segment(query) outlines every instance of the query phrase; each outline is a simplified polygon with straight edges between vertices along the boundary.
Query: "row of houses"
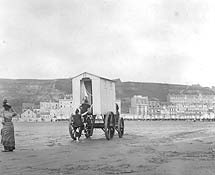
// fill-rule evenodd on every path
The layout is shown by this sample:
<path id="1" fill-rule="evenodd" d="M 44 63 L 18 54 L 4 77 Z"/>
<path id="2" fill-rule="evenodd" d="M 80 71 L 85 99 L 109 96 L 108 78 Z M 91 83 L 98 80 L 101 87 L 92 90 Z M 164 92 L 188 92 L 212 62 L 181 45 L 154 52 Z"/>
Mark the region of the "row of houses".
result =
<path id="1" fill-rule="evenodd" d="M 145 96 L 136 95 L 131 98 L 131 105 L 130 112 L 131 116 L 136 116 L 136 118 L 141 118 L 141 117 L 146 119 L 150 118 L 169 119 L 188 119 L 192 118 L 197 119 L 203 119 L 207 118 L 210 119 L 214 119 L 215 107 L 215 95 L 213 94 L 203 94 L 200 93 L 196 94 L 168 94 L 167 101 L 168 102 L 161 102 L 157 99 L 153 98 L 154 99 L 149 99 L 149 97 Z"/>
<path id="2" fill-rule="evenodd" d="M 34 121 L 50 121 L 63 120 L 67 120 L 71 115 L 73 110 L 72 105 L 72 97 L 70 96 L 66 96 L 62 99 L 58 99 L 60 100 L 57 102 L 48 101 L 46 102 L 40 102 L 40 104 L 38 105 L 33 104 L 35 103 L 23 103 L 22 106 L 22 113 L 19 119 L 21 121 L 25 121 L 29 122 Z"/>
<path id="3" fill-rule="evenodd" d="M 63 99 L 59 99 L 59 101 L 57 102 L 51 102 L 53 101 L 45 102 L 40 102 L 40 105 L 36 105 L 32 103 L 23 103 L 22 106 L 22 113 L 19 119 L 19 121 L 35 122 L 46 121 L 53 121 L 68 120 L 71 115 L 74 111 L 73 107 L 72 98 L 70 95 L 68 98 L 68 96 Z M 119 113 L 121 113 L 121 102 L 120 100 L 116 100 L 115 102 L 118 106 L 119 110 L 118 108 Z"/>
<path id="4" fill-rule="evenodd" d="M 189 87 L 184 89 L 177 93 L 169 93 L 167 97 L 167 101 L 163 102 L 156 98 L 151 98 L 147 96 L 136 95 L 131 98 L 131 105 L 129 111 L 130 115 L 141 119 L 142 118 L 146 119 L 150 118 L 161 119 L 188 119 L 192 118 L 199 119 L 209 118 L 213 120 L 215 111 L 215 93 L 207 89 L 202 90 L 202 88 L 197 86 L 198 87 Z M 42 102 L 37 106 L 33 104 L 29 103 L 23 104 L 23 110 L 20 119 L 24 121 L 47 121 L 64 120 L 68 119 L 71 115 L 73 111 L 73 105 L 77 107 L 77 104 L 73 104 L 71 96 L 67 96 L 63 99 L 60 99 L 56 102 Z M 91 82 L 87 79 L 85 83 L 81 81 L 81 91 L 86 92 L 81 95 L 88 95 L 87 93 L 89 90 L 89 100 L 91 104 L 92 102 L 91 94 L 92 88 Z M 107 87 L 111 85 L 105 82 L 104 89 L 107 90 Z M 121 103 L 119 100 L 118 105 L 120 109 L 119 112 L 121 111 Z M 80 98 L 79 90 L 75 97 Z M 107 105 L 103 105 L 107 108 L 109 104 Z"/>

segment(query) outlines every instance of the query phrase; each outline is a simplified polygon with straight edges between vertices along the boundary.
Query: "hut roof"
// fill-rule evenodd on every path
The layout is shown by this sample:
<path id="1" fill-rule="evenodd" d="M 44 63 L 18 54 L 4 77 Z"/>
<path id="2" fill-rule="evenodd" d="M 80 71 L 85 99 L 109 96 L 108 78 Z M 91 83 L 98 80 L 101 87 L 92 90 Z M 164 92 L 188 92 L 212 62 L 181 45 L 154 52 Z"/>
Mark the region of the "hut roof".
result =
<path id="1" fill-rule="evenodd" d="M 72 79 L 73 79 L 79 76 L 84 75 L 88 75 L 86 74 L 93 76 L 98 77 L 98 78 L 110 81 L 114 82 L 115 81 L 107 78 L 106 78 L 93 74 L 86 72 L 84 72 L 80 74 L 71 78 Z"/>

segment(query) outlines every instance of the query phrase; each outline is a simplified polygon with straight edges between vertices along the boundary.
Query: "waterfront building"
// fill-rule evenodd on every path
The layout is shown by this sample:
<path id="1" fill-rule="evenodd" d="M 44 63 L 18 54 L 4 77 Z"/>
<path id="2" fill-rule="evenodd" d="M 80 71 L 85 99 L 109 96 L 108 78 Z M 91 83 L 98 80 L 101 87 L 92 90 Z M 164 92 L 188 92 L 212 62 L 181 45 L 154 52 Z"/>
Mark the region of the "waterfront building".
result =
<path id="1" fill-rule="evenodd" d="M 35 104 L 33 103 L 22 103 L 22 113 L 29 109 L 32 110 L 35 108 Z"/>
<path id="2" fill-rule="evenodd" d="M 161 114 L 161 107 L 159 99 L 155 98 L 153 98 L 149 100 L 148 103 L 148 115 L 153 116 L 160 116 Z"/>
<path id="3" fill-rule="evenodd" d="M 57 117 L 57 119 L 69 119 L 73 112 L 73 107 L 72 98 L 70 97 L 71 98 L 64 97 L 63 99 L 59 99 L 59 111 Z"/>
<path id="4" fill-rule="evenodd" d="M 46 122 L 51 121 L 55 120 L 52 118 L 55 116 L 50 114 L 54 114 L 50 111 L 57 110 L 58 110 L 59 106 L 58 102 L 54 102 L 48 101 L 50 102 L 40 102 L 40 116 L 42 121 L 48 121 Z"/>
<path id="5" fill-rule="evenodd" d="M 172 116 L 177 115 L 177 106 L 174 104 L 169 104 L 167 109 L 168 109 L 170 116 L 171 116 L 174 115 Z"/>
<path id="6" fill-rule="evenodd" d="M 48 101 L 50 102 L 40 102 L 40 112 L 42 113 L 46 112 L 50 112 L 50 110 L 54 109 L 58 109 L 59 107 L 59 103 L 58 102 L 54 102 Z"/>
<path id="7" fill-rule="evenodd" d="M 144 96 L 146 97 L 144 97 L 140 95 L 136 95 L 131 98 L 131 103 L 130 114 L 145 116 L 147 115 L 148 105 L 148 97 Z"/>
<path id="8" fill-rule="evenodd" d="M 169 118 L 170 114 L 170 113 L 168 109 L 168 103 L 166 102 L 161 102 L 161 115 L 163 119 L 169 119 L 170 117 Z"/>
<path id="9" fill-rule="evenodd" d="M 195 86 L 196 87 L 189 87 L 182 91 L 182 92 L 175 94 L 168 94 L 167 99 L 168 103 L 170 103 L 176 105 L 178 115 L 191 116 L 195 118 L 197 118 L 197 116 L 201 116 L 210 113 L 214 113 L 215 109 L 215 93 L 207 88 L 203 89 L 203 90 Z"/>
<path id="10" fill-rule="evenodd" d="M 33 111 L 35 113 L 38 115 L 40 115 L 40 108 L 34 108 Z"/>
<path id="11" fill-rule="evenodd" d="M 195 103 L 196 105 L 196 103 L 205 104 L 215 104 L 215 95 L 210 95 L 194 94 L 196 95 L 190 94 L 168 94 L 167 100 L 169 103 L 182 104 L 191 104 Z"/>
<path id="12" fill-rule="evenodd" d="M 49 115 L 50 113 L 50 119 L 51 121 L 55 121 L 60 118 L 59 115 L 60 117 L 59 110 L 60 109 L 51 109 Z"/>
<path id="13" fill-rule="evenodd" d="M 41 121 L 49 122 L 52 121 L 52 118 L 50 114 L 50 110 L 49 112 L 42 112 L 40 113 Z"/>
<path id="14" fill-rule="evenodd" d="M 35 122 L 40 121 L 40 119 L 38 115 L 30 109 L 28 109 L 22 113 L 20 119 L 20 121 L 33 122 L 34 122 L 37 121 Z"/>

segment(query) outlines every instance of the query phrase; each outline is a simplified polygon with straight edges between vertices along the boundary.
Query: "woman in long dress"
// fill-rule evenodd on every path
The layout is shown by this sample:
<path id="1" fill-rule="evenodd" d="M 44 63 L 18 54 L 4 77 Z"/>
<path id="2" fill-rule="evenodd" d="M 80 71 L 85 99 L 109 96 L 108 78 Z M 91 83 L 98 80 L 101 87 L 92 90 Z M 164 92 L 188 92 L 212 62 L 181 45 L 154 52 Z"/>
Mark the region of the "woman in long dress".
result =
<path id="1" fill-rule="evenodd" d="M 0 114 L 0 118 L 1 117 L 3 118 L 2 123 L 3 126 L 1 130 L 1 144 L 3 144 L 4 148 L 3 152 L 9 152 L 14 150 L 15 148 L 15 143 L 14 130 L 14 126 L 12 120 L 13 117 L 17 115 L 14 111 L 11 106 L 7 101 L 6 98 L 3 102 L 3 109 Z"/>

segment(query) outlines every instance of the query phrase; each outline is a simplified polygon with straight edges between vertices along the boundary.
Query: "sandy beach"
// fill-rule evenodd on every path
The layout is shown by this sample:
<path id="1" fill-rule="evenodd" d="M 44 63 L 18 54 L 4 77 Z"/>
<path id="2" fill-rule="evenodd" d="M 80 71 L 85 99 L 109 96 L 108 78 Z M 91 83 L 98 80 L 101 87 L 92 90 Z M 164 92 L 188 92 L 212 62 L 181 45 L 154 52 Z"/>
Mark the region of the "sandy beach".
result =
<path id="1" fill-rule="evenodd" d="M 209 122 L 173 121 L 125 121 L 126 128 L 124 137 L 120 140 L 116 134 L 113 140 L 107 141 L 102 130 L 95 130 L 93 137 L 89 139 L 82 137 L 79 143 L 72 141 L 69 135 L 67 122 L 49 123 L 15 123 L 16 151 L 9 153 L 0 152 L 0 174 L 5 175 L 45 175 L 50 174 L 55 175 L 78 174 L 135 174 L 158 175 L 210 175 L 215 174 L 215 152 L 215 122 Z"/>

